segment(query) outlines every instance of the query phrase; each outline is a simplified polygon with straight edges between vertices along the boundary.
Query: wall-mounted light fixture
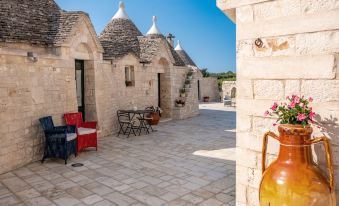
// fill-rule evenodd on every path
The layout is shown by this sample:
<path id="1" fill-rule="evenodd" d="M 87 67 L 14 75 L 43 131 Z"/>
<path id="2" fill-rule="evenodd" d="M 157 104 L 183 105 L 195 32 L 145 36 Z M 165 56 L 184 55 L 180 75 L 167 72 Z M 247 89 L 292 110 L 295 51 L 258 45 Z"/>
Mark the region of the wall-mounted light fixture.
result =
<path id="1" fill-rule="evenodd" d="M 27 52 L 27 57 L 30 61 L 35 62 L 39 61 L 38 60 L 38 57 L 32 52 Z"/>
<path id="2" fill-rule="evenodd" d="M 145 69 L 148 67 L 145 65 L 151 63 L 148 61 L 140 61 L 141 65 L 142 63 L 142 68 Z"/>
<path id="3" fill-rule="evenodd" d="M 258 48 L 262 48 L 263 46 L 263 41 L 259 38 L 257 38 L 254 43 L 255 43 L 255 44 Z"/>

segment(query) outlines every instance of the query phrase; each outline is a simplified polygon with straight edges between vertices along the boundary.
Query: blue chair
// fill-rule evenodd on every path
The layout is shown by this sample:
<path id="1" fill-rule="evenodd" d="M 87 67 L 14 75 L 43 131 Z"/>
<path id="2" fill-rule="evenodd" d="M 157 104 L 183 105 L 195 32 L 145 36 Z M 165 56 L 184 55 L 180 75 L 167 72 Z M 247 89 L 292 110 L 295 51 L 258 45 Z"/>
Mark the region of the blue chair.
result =
<path id="1" fill-rule="evenodd" d="M 68 157 L 72 154 L 77 155 L 76 148 L 77 135 L 75 126 L 54 126 L 54 124 L 51 116 L 47 116 L 39 119 L 44 131 L 45 135 L 45 144 L 44 153 L 43 157 L 41 161 L 43 163 L 46 158 L 59 158 L 64 159 L 66 165 Z"/>

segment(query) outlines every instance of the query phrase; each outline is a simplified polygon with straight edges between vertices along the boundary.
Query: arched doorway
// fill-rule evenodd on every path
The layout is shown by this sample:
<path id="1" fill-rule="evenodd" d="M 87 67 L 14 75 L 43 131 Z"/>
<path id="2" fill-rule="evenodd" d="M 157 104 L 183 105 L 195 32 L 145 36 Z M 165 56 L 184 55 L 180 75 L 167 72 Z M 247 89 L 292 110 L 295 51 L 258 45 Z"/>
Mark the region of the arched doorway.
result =
<path id="1" fill-rule="evenodd" d="M 89 121 L 96 121 L 97 119 L 96 107 L 95 90 L 95 82 L 94 65 L 95 67 L 94 61 L 94 57 L 93 52 L 89 45 L 85 43 L 80 43 L 73 48 L 75 50 L 71 49 L 75 63 L 75 74 L 76 94 L 78 107 L 78 111 L 83 113 L 83 118 Z"/>
<path id="2" fill-rule="evenodd" d="M 236 98 L 236 89 L 234 86 L 231 90 L 231 98 Z"/>
<path id="3" fill-rule="evenodd" d="M 171 86 L 170 71 L 169 62 L 164 58 L 160 58 L 159 62 L 158 62 L 160 69 L 159 67 L 158 80 L 158 106 L 163 109 L 162 117 L 167 118 L 171 118 L 172 114 L 172 107 L 171 90 L 170 92 Z"/>

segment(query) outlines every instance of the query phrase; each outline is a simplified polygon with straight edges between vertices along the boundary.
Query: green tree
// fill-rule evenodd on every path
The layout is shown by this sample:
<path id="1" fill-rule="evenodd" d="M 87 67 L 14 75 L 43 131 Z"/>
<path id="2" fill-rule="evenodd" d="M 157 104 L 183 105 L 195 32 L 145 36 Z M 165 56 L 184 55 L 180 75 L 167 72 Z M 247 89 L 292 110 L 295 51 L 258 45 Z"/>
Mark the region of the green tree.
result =
<path id="1" fill-rule="evenodd" d="M 210 75 L 210 73 L 209 73 L 207 68 L 203 69 L 201 69 L 201 74 L 202 72 L 203 77 L 209 77 Z"/>

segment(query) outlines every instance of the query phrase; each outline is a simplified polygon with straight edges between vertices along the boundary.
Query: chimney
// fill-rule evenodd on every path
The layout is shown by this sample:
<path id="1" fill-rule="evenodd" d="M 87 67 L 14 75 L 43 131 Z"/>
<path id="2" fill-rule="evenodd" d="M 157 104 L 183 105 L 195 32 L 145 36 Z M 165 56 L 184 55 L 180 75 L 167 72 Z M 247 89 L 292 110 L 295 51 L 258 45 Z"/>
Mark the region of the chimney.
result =
<path id="1" fill-rule="evenodd" d="M 174 48 L 174 40 L 175 36 L 174 36 L 170 33 L 169 33 L 166 38 L 170 45 Z"/>

